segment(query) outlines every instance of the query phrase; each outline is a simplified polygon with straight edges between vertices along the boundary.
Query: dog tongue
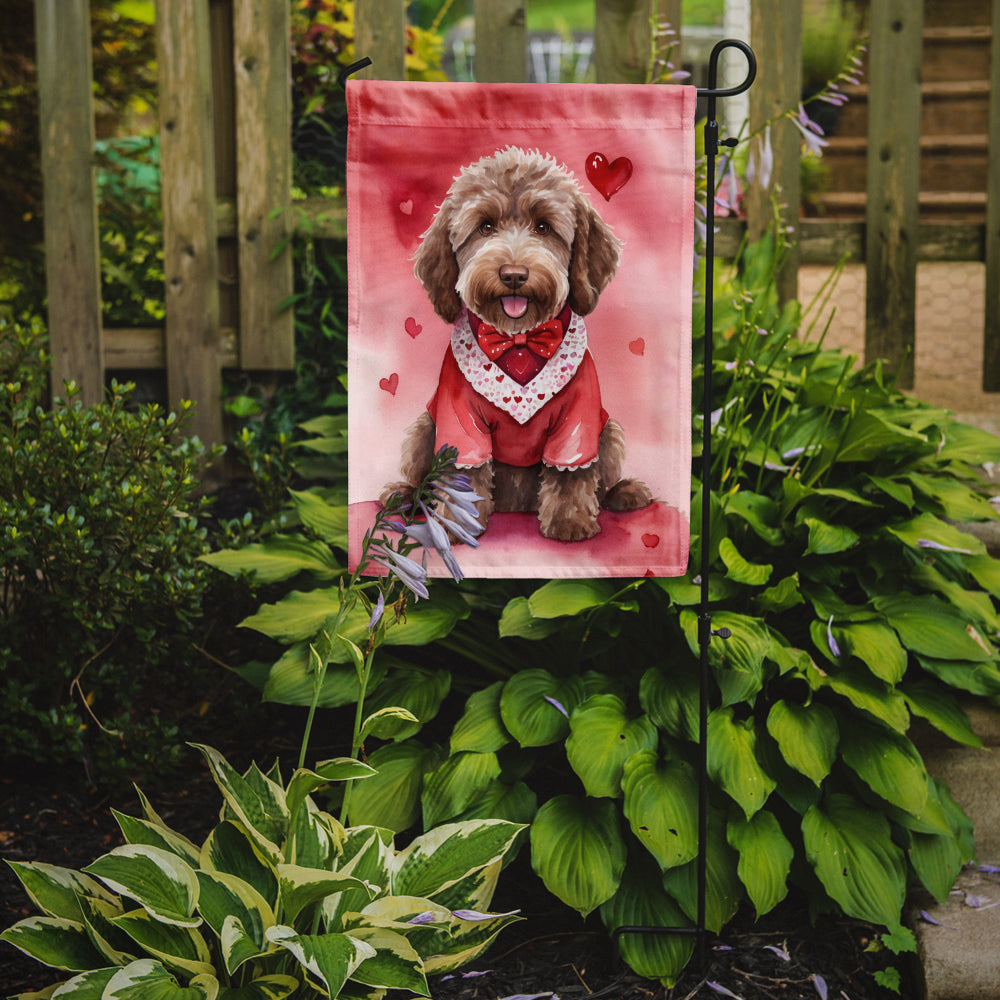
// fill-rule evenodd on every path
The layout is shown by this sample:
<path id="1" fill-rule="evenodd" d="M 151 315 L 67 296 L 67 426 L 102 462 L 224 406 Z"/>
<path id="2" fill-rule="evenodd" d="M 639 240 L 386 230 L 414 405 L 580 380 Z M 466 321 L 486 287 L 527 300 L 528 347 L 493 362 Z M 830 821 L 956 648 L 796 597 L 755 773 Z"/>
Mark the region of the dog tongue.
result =
<path id="1" fill-rule="evenodd" d="M 528 306 L 528 299 L 521 296 L 510 295 L 501 298 L 502 307 L 506 315 L 512 318 L 518 318 L 524 315 Z"/>

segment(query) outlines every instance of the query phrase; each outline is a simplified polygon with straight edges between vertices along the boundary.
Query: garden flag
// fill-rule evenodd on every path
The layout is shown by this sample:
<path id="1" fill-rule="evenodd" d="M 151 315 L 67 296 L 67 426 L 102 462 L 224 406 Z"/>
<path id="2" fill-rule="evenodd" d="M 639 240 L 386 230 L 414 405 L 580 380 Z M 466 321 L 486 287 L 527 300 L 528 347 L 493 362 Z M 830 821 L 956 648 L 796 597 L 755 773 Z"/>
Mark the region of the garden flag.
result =
<path id="1" fill-rule="evenodd" d="M 643 85 L 414 83 L 350 80 L 347 85 L 349 128 L 347 185 L 349 286 L 349 515 L 352 568 L 358 563 L 363 536 L 391 491 L 418 485 L 435 450 L 450 444 L 479 496 L 479 516 L 487 523 L 476 547 L 458 544 L 453 551 L 466 577 L 671 577 L 687 571 L 691 469 L 691 336 L 694 206 L 694 88 Z M 432 549 L 427 573 L 446 576 L 448 569 Z"/>

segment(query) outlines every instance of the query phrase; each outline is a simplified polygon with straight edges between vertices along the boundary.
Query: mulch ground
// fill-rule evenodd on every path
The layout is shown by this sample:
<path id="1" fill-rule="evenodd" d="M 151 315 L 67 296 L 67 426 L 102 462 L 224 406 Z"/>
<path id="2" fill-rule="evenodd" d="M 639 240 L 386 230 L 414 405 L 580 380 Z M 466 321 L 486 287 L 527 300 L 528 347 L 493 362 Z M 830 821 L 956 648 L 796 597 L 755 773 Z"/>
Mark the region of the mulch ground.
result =
<path id="1" fill-rule="evenodd" d="M 431 977 L 434 1000 L 497 1000 L 504 997 L 635 1000 L 685 1000 L 734 996 L 749 1000 L 828 997 L 832 1000 L 886 1000 L 894 995 L 875 984 L 873 973 L 893 964 L 903 972 L 902 997 L 919 995 L 902 962 L 883 952 L 867 950 L 873 939 L 872 929 L 858 922 L 827 918 L 812 927 L 801 901 L 788 901 L 756 925 L 749 914 L 740 914 L 719 938 L 706 938 L 704 969 L 689 967 L 672 990 L 636 976 L 617 958 L 595 915 L 585 922 L 545 892 L 523 855 L 503 873 L 493 908 L 503 911 L 520 908 L 525 920 L 503 931 L 490 950 L 470 967 L 448 978 Z M 138 816 L 139 810 L 134 793 L 102 794 L 73 781 L 73 776 L 7 775 L 0 779 L 0 859 L 36 860 L 78 869 L 123 841 L 110 807 Z M 154 790 L 146 788 L 152 803 L 168 824 L 198 841 L 215 822 L 220 800 L 201 758 L 192 751 L 192 766 Z M 38 989 L 62 978 L 9 946 L 0 943 L 0 996 Z M 0 927 L 8 926 L 34 912 L 9 867 L 0 865 Z M 238 763 L 240 747 L 220 745 Z"/>

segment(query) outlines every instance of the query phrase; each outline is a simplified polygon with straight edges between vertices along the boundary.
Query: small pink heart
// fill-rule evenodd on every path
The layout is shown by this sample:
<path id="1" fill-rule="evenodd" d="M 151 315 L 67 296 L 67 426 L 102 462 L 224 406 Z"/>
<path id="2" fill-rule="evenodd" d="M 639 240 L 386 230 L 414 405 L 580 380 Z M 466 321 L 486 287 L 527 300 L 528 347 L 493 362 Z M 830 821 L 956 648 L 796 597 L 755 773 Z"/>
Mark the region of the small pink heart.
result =
<path id="1" fill-rule="evenodd" d="M 388 392 L 394 396 L 397 390 L 399 382 L 399 377 L 397 373 L 392 373 L 389 377 L 380 379 L 379 384 L 380 389 Z"/>
<path id="2" fill-rule="evenodd" d="M 657 547 L 661 539 L 657 534 L 645 533 L 640 537 L 645 547 L 652 548 Z"/>
<path id="3" fill-rule="evenodd" d="M 408 199 L 399 203 L 399 211 L 405 215 L 410 216 L 413 210 L 413 203 L 412 199 Z"/>
<path id="4" fill-rule="evenodd" d="M 645 341 L 641 337 L 629 342 L 628 347 L 630 352 L 638 356 L 644 356 Z"/>
<path id="5" fill-rule="evenodd" d="M 610 201 L 611 197 L 625 186 L 633 173 L 633 163 L 626 157 L 619 157 L 610 162 L 601 152 L 594 152 L 587 158 L 585 166 L 586 175 L 595 188 L 602 194 L 606 201 Z"/>
<path id="6" fill-rule="evenodd" d="M 406 332 L 410 337 L 415 339 L 422 331 L 422 325 L 416 322 L 413 317 L 407 317 L 404 325 Z"/>

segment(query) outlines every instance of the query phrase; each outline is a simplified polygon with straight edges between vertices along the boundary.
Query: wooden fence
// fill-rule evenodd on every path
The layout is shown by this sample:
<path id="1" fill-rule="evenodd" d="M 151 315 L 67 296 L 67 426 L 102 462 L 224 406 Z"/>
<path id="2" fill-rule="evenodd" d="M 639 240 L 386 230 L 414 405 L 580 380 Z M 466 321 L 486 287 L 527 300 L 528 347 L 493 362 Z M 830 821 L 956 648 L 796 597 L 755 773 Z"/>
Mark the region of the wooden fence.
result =
<path id="1" fill-rule="evenodd" d="M 221 370 L 280 371 L 293 366 L 293 317 L 282 305 L 292 291 L 291 253 L 275 251 L 292 235 L 291 188 L 289 0 L 157 0 L 157 24 L 166 289 L 165 329 L 102 330 L 101 319 L 87 0 L 36 0 L 50 329 L 54 387 L 75 379 L 86 402 L 100 399 L 108 369 L 166 369 L 169 402 L 185 398 L 198 402 L 196 432 L 204 441 L 222 441 Z M 917 211 L 921 89 L 919 73 L 923 1 L 871 0 L 868 95 L 867 211 L 864 222 L 786 218 L 799 237 L 782 278 L 783 295 L 794 296 L 799 263 L 836 262 L 847 252 L 867 269 L 866 355 L 897 363 L 911 351 L 902 379 L 912 385 L 917 261 L 985 261 L 987 270 L 983 377 L 986 390 L 1000 391 L 1000 160 L 1000 0 L 993 0 L 989 144 L 990 162 L 985 223 L 921 222 Z M 800 100 L 801 0 L 753 0 L 751 33 L 760 71 L 750 94 L 750 129 Z M 595 0 L 594 64 L 598 83 L 643 82 L 647 73 L 651 0 Z M 475 0 L 476 74 L 480 81 L 520 81 L 526 78 L 525 0 Z M 746 227 L 755 236 L 770 222 L 772 196 L 793 207 L 799 205 L 799 134 L 792 125 L 774 130 L 775 170 L 768 189 L 748 192 L 746 222 L 725 219 L 715 245 L 720 256 L 732 253 Z M 398 80 L 404 77 L 405 0 L 356 0 L 356 52 L 374 60 L 366 75 Z M 297 207 L 315 236 L 343 238 L 344 201 L 311 201 Z M 675 26 L 681 23 L 681 0 L 659 0 L 658 12 Z"/>

